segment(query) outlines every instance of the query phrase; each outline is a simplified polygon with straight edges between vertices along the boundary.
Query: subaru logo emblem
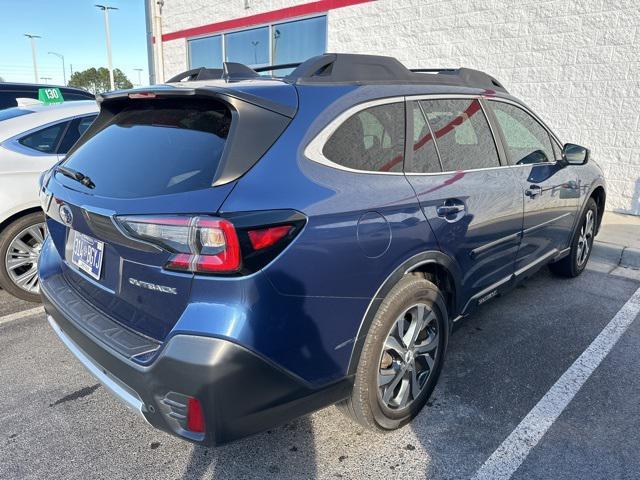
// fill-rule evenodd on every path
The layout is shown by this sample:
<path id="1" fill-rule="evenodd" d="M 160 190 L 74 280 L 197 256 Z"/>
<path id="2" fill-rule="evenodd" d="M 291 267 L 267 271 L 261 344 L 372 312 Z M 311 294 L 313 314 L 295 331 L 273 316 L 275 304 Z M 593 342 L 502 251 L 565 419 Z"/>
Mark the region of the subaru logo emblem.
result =
<path id="1" fill-rule="evenodd" d="M 60 206 L 59 211 L 60 217 L 62 221 L 65 225 L 69 226 L 72 224 L 73 220 L 73 214 L 69 206 L 65 204 L 64 204 Z"/>

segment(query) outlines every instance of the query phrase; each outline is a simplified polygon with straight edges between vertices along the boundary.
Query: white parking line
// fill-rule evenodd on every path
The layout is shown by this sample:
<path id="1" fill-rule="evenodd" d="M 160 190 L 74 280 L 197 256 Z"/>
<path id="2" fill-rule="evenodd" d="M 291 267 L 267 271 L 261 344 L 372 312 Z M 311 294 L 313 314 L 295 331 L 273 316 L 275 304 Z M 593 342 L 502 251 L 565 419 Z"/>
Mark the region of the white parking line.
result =
<path id="1" fill-rule="evenodd" d="M 45 312 L 42 306 L 38 307 L 0 317 L 0 325 L 14 321 L 20 319 L 38 314 Z"/>
<path id="2" fill-rule="evenodd" d="M 593 372 L 607 355 L 640 312 L 640 287 L 624 305 L 589 346 L 549 390 L 513 431 L 475 473 L 473 480 L 488 480 L 509 479 L 571 401 Z"/>

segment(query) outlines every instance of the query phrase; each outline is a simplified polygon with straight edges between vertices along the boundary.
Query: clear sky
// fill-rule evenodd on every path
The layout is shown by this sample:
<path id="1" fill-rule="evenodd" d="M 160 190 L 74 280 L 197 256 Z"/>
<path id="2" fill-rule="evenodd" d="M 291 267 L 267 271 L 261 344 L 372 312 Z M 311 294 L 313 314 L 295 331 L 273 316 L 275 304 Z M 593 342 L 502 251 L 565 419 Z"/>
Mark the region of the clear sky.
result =
<path id="1" fill-rule="evenodd" d="M 148 84 L 148 68 L 145 32 L 144 0 L 0 0 L 0 75 L 5 81 L 34 82 L 30 42 L 25 33 L 40 35 L 41 39 L 36 39 L 38 72 L 40 77 L 53 77 L 48 83 L 62 84 L 63 79 L 61 59 L 47 52 L 53 51 L 64 55 L 68 81 L 71 66 L 77 71 L 92 67 L 108 66 L 103 15 L 93 4 L 100 3 L 120 8 L 109 12 L 112 47 L 113 66 L 122 70 L 135 86 L 138 82 L 138 73 L 134 68 L 142 68 L 142 84 Z"/>

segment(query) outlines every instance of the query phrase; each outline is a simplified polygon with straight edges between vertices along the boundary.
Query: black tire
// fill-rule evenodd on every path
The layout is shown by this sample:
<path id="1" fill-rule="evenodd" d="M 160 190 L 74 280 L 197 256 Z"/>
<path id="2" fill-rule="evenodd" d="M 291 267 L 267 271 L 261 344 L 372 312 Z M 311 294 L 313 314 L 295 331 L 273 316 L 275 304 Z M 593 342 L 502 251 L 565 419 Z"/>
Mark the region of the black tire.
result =
<path id="1" fill-rule="evenodd" d="M 23 300 L 36 303 L 42 302 L 39 293 L 33 293 L 25 290 L 16 285 L 9 274 L 7 264 L 7 251 L 14 238 L 26 229 L 30 227 L 44 222 L 44 216 L 42 212 L 35 212 L 19 218 L 7 226 L 0 234 L 0 287 L 12 295 Z"/>
<path id="2" fill-rule="evenodd" d="M 418 274 L 405 276 L 391 291 L 383 301 L 374 319 L 367 335 L 359 361 L 353 388 L 350 397 L 336 405 L 342 412 L 359 424 L 369 429 L 381 431 L 394 430 L 404 425 L 417 415 L 426 403 L 436 384 L 441 371 L 448 341 L 449 325 L 445 301 L 437 286 Z M 412 305 L 425 305 L 434 315 L 435 319 L 428 313 L 423 316 L 430 316 L 429 325 L 437 326 L 437 335 L 430 344 L 436 345 L 431 368 L 422 372 L 426 377 L 418 395 L 408 394 L 414 397 L 404 408 L 393 409 L 384 402 L 378 386 L 378 376 L 381 372 L 383 359 L 392 351 L 384 348 L 393 327 L 397 328 L 397 321 L 409 314 L 407 309 L 411 310 Z M 419 362 L 418 357 L 424 359 L 424 353 L 422 357 L 415 355 L 414 370 Z M 395 389 L 401 388 L 402 379 Z M 427 336 L 427 328 L 422 332 Z"/>
<path id="3" fill-rule="evenodd" d="M 592 250 L 595 233 L 598 223 L 598 216 L 597 205 L 593 198 L 589 198 L 585 209 L 571 241 L 570 251 L 569 255 L 558 261 L 549 265 L 550 270 L 555 274 L 560 276 L 572 278 L 581 274 L 587 265 Z M 586 242 L 587 250 L 584 254 L 584 246 L 580 247 L 585 241 L 583 237 L 588 229 L 589 217 L 591 224 L 591 232 L 587 235 Z"/>

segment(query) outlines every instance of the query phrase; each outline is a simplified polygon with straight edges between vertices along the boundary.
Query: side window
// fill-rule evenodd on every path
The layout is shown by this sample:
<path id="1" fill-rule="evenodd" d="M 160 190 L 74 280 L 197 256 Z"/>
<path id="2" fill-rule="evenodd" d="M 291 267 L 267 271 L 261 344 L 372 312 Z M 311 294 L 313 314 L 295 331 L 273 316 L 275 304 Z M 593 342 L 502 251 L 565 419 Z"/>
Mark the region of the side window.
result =
<path id="1" fill-rule="evenodd" d="M 339 126 L 325 144 L 323 148 L 323 153 L 326 158 L 335 163 L 356 170 L 384 172 L 401 172 L 403 167 L 404 147 L 404 103 L 394 103 L 369 108 L 356 113 Z"/>
<path id="2" fill-rule="evenodd" d="M 66 154 L 95 119 L 98 115 L 90 115 L 72 120 L 57 151 L 58 154 Z"/>
<path id="3" fill-rule="evenodd" d="M 43 153 L 51 154 L 55 153 L 59 141 L 66 127 L 69 122 L 62 122 L 57 124 L 41 129 L 26 136 L 21 138 L 18 142 L 25 146 L 34 149 Z"/>
<path id="4" fill-rule="evenodd" d="M 530 115 L 522 109 L 516 106 L 502 102 L 490 101 L 492 108 L 505 139 L 507 153 L 511 164 L 518 165 L 548 162 L 556 159 L 548 132 Z"/>
<path id="5" fill-rule="evenodd" d="M 441 172 L 441 168 L 436 149 L 434 140 L 421 108 L 417 102 L 411 102 L 413 113 L 413 154 L 411 160 L 405 164 L 405 171 L 413 173 L 434 173 Z"/>
<path id="6" fill-rule="evenodd" d="M 444 171 L 469 170 L 499 166 L 499 159 L 495 143 L 489 126 L 479 102 L 473 99 L 445 99 L 420 101 L 435 137 Z"/>

